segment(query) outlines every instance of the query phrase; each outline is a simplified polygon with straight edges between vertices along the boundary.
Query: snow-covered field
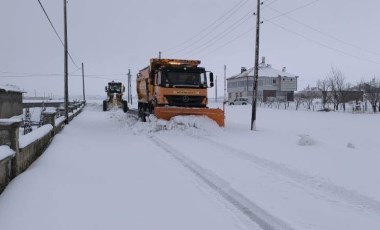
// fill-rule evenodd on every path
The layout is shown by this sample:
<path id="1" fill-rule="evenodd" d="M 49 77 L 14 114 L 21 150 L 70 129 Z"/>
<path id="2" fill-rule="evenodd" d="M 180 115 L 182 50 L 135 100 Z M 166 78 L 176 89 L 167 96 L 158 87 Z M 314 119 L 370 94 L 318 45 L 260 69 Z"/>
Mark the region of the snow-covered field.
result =
<path id="1" fill-rule="evenodd" d="M 250 131 L 251 106 L 226 106 L 226 128 L 220 128 L 206 118 L 192 117 L 178 117 L 169 122 L 151 118 L 151 122 L 142 123 L 118 110 L 103 112 L 100 101 L 88 104 L 84 111 L 57 135 L 48 149 L 29 169 L 11 182 L 0 197 L 0 229 L 12 230 L 31 229 L 41 230 L 60 229 L 254 229 L 290 229 L 335 230 L 380 229 L 380 153 L 377 140 L 380 127 L 380 114 L 356 114 L 350 113 L 293 111 L 259 108 L 257 115 L 257 132 Z"/>

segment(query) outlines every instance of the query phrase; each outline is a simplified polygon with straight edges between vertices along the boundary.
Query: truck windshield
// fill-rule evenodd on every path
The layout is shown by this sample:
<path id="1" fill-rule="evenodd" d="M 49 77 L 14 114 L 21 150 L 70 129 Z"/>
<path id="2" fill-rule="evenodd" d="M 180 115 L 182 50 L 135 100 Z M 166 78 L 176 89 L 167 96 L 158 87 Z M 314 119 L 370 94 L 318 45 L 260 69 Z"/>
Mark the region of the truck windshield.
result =
<path id="1" fill-rule="evenodd" d="M 112 93 L 121 93 L 121 84 L 109 84 L 109 92 Z"/>
<path id="2" fill-rule="evenodd" d="M 167 72 L 167 74 L 164 80 L 163 84 L 169 86 L 179 86 L 190 87 L 207 87 L 207 83 L 205 74 L 203 73 L 197 73 L 177 72 Z"/>

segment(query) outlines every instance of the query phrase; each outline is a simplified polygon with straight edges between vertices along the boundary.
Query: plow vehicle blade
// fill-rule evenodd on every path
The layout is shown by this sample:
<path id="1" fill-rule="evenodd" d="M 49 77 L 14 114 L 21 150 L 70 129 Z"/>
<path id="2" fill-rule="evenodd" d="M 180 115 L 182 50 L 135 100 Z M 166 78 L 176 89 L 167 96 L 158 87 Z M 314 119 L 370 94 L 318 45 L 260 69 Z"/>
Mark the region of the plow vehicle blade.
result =
<path id="1" fill-rule="evenodd" d="M 206 116 L 215 121 L 220 127 L 224 127 L 224 119 L 225 121 L 224 111 L 218 108 L 219 109 L 209 108 L 195 108 L 173 107 L 155 107 L 154 112 L 155 116 L 160 119 L 169 120 L 173 117 L 180 115 L 184 116 L 188 115 L 205 116 Z"/>

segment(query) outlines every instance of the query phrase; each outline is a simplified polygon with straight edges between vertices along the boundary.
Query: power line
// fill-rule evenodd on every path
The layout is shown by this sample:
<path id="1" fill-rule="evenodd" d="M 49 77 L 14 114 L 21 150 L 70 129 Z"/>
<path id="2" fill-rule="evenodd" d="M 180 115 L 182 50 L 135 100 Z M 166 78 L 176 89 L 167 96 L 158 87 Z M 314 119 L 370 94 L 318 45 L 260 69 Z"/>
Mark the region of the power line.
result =
<path id="1" fill-rule="evenodd" d="M 255 28 L 253 27 L 250 28 L 250 29 L 240 34 L 227 42 L 213 50 L 201 56 L 201 58 L 202 58 L 211 54 L 221 49 L 235 41 L 244 36 L 248 34 L 250 33 L 248 32 L 253 32 L 251 31 Z"/>
<path id="2" fill-rule="evenodd" d="M 0 74 L 0 77 L 7 78 L 27 78 L 46 77 L 59 77 L 63 76 L 63 74 L 53 73 L 43 73 L 45 74 L 37 73 L 20 73 L 10 72 L 0 71 L 0 73 L 6 74 L 9 74 L 7 75 L 2 75 Z M 121 74 L 89 74 L 84 77 L 86 77 L 90 78 L 107 79 L 111 79 L 111 77 L 116 77 L 125 76 L 125 74 L 123 73 Z M 82 68 L 80 68 L 75 71 L 74 71 L 68 76 L 80 77 L 83 75 L 76 74 L 72 74 Z"/>
<path id="3" fill-rule="evenodd" d="M 38 0 L 39 4 L 41 7 L 50 24 L 54 31 L 56 35 L 59 39 L 62 45 L 64 46 L 64 43 L 58 33 L 49 17 L 44 7 L 40 1 L 41 0 Z M 69 57 L 73 64 L 78 68 L 80 68 L 75 62 L 72 57 L 70 53 L 68 52 Z"/>
<path id="4" fill-rule="evenodd" d="M 292 33 L 309 41 L 323 47 L 334 51 L 350 57 L 353 58 L 363 61 L 370 62 L 376 64 L 380 64 L 380 62 L 378 62 L 364 58 L 358 57 L 360 56 L 353 55 L 349 53 L 333 47 L 331 47 L 313 39 L 307 37 L 299 33 L 289 29 L 272 21 L 268 20 L 264 20 L 286 31 L 290 33 Z"/>
<path id="5" fill-rule="evenodd" d="M 306 4 L 302 5 L 301 6 L 289 11 L 276 16 L 269 19 L 267 20 L 272 20 L 278 18 L 292 13 L 299 10 L 307 7 L 311 5 L 316 3 L 317 2 L 321 0 L 315 0 Z M 271 8 L 270 6 L 267 7 Z"/>
<path id="6" fill-rule="evenodd" d="M 347 42 L 332 35 L 315 28 L 300 21 L 288 15 L 283 14 L 282 12 L 272 7 L 268 7 L 271 9 L 291 20 L 297 23 L 310 29 L 311 30 L 321 34 L 331 39 L 341 43 L 363 51 L 373 55 L 380 56 L 380 53 L 375 52 L 364 48 L 354 44 Z M 273 20 L 273 17 L 272 19 L 268 19 L 268 21 Z"/>
<path id="7" fill-rule="evenodd" d="M 228 14 L 224 15 L 223 16 L 219 18 L 210 25 L 204 29 L 203 28 L 202 32 L 197 34 L 197 35 L 187 41 L 190 41 L 197 37 L 199 37 L 203 32 L 207 31 L 207 33 L 206 33 L 201 37 L 192 42 L 188 45 L 183 48 L 171 53 L 171 55 L 174 55 L 178 53 L 182 52 L 187 49 L 191 47 L 201 41 L 205 39 L 208 35 L 212 33 L 217 29 L 224 23 L 229 19 L 249 1 L 250 0 L 246 0 L 240 2 L 231 9 Z M 212 28 L 209 30 L 207 29 Z"/>
<path id="8" fill-rule="evenodd" d="M 217 34 L 210 39 L 199 46 L 198 46 L 191 51 L 190 52 L 190 53 L 194 53 L 195 50 L 203 49 L 207 49 L 208 47 L 211 43 L 216 44 L 214 43 L 222 39 L 231 33 L 235 30 L 239 28 L 242 24 L 249 20 L 252 15 L 253 10 L 249 12 L 249 13 L 238 20 L 236 21 L 223 31 L 218 34 Z"/>

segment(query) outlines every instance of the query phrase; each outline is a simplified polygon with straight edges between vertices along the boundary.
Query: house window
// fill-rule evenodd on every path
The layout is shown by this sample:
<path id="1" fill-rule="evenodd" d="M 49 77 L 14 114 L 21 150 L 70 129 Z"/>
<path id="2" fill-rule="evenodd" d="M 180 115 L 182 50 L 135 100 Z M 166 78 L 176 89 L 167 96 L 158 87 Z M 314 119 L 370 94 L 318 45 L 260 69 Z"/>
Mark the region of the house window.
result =
<path id="1" fill-rule="evenodd" d="M 276 79 L 273 79 L 273 84 L 276 84 Z"/>

